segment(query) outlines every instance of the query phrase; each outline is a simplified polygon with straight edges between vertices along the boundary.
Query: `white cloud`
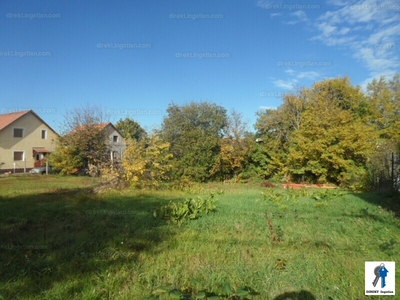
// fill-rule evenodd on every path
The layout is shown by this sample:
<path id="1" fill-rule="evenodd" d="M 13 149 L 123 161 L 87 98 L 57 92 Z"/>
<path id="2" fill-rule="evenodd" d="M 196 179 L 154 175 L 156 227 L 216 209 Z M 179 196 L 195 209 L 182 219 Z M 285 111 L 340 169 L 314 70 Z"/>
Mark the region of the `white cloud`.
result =
<path id="1" fill-rule="evenodd" d="M 343 37 L 339 38 L 335 37 L 331 37 L 326 39 L 325 40 L 320 38 L 314 38 L 311 40 L 321 40 L 328 46 L 334 46 L 347 45 L 352 42 L 355 38 L 353 37 Z"/>
<path id="2" fill-rule="evenodd" d="M 280 80 L 274 80 L 273 83 L 275 86 L 283 89 L 287 89 L 291 90 L 294 89 L 298 81 L 297 79 L 284 80 L 278 79 Z"/>
<path id="3" fill-rule="evenodd" d="M 394 22 L 399 22 L 400 20 L 400 14 L 399 14 L 397 15 L 396 15 L 390 18 L 388 18 L 384 20 L 381 21 L 383 22 L 381 23 L 386 24 Z"/>
<path id="4" fill-rule="evenodd" d="M 360 48 L 354 55 L 355 58 L 365 63 L 368 69 L 377 72 L 377 71 L 384 72 L 393 68 L 399 66 L 398 60 L 396 59 L 390 58 L 386 58 L 385 55 L 378 55 L 376 54 L 380 52 L 375 51 L 373 48 Z"/>
<path id="5" fill-rule="evenodd" d="M 287 73 L 291 75 L 292 75 L 296 72 L 292 69 L 289 69 L 285 70 L 285 73 Z"/>
<path id="6" fill-rule="evenodd" d="M 376 33 L 371 34 L 368 40 L 368 43 L 372 45 L 374 44 L 381 43 L 386 43 L 391 41 L 395 36 L 400 34 L 400 24 L 396 24 L 398 25 L 391 26 L 381 30 L 374 32 Z"/>
<path id="7" fill-rule="evenodd" d="M 327 0 L 327 4 L 339 6 L 344 6 L 349 4 L 349 1 L 343 0 Z"/>
<path id="8" fill-rule="evenodd" d="M 295 90 L 298 85 L 300 79 L 306 79 L 314 81 L 316 79 L 321 77 L 321 76 L 318 72 L 314 71 L 312 71 L 298 72 L 292 69 L 288 69 L 284 71 L 289 77 L 290 78 L 285 80 L 281 79 L 275 79 L 272 81 L 275 86 L 283 89 L 290 90 Z"/>
<path id="9" fill-rule="evenodd" d="M 301 21 L 305 22 L 309 20 L 308 19 L 306 14 L 303 10 L 299 10 L 291 14 L 292 15 L 298 17 L 300 20 Z"/>
<path id="10" fill-rule="evenodd" d="M 311 71 L 307 72 L 300 72 L 297 76 L 297 78 L 302 79 L 302 78 L 309 79 L 313 80 L 319 77 L 320 75 L 320 74 L 314 71 Z"/>
<path id="11" fill-rule="evenodd" d="M 322 31 L 322 35 L 321 38 L 328 38 L 337 31 L 337 27 L 332 25 L 325 22 L 318 24 L 317 26 L 320 31 Z"/>
<path id="12" fill-rule="evenodd" d="M 344 35 L 348 33 L 349 31 L 350 33 L 350 28 L 346 27 L 344 27 L 339 31 L 338 32 L 339 35 Z"/>
<path id="13" fill-rule="evenodd" d="M 282 23 L 289 25 L 293 25 L 302 22 L 309 22 L 309 20 L 306 14 L 303 10 L 299 10 L 293 13 L 290 13 L 290 16 L 292 16 L 296 17 L 296 20 L 289 21 L 285 21 Z"/>
<path id="14" fill-rule="evenodd" d="M 340 46 L 346 48 L 351 52 L 353 57 L 365 66 L 369 72 L 369 76 L 375 76 L 379 77 L 382 74 L 392 74 L 395 69 L 399 67 L 399 53 L 388 47 L 380 47 L 380 45 L 391 44 L 399 44 L 400 28 L 400 17 L 399 10 L 393 9 L 400 6 L 399 0 L 368 0 L 350 1 L 332 0 L 327 3 L 336 6 L 331 10 L 326 12 L 318 17 L 314 23 L 314 26 L 320 33 L 312 38 L 312 40 L 317 40 L 328 46 Z"/>
<path id="15" fill-rule="evenodd" d="M 364 80 L 364 81 L 360 83 L 360 85 L 364 91 L 367 91 L 368 82 L 369 84 L 372 80 L 377 78 L 381 76 L 385 76 L 386 78 L 390 78 L 394 76 L 396 73 L 396 71 L 392 70 L 387 70 L 389 71 L 371 73 L 371 76 Z"/>
<path id="16" fill-rule="evenodd" d="M 281 13 L 271 13 L 270 16 L 271 18 L 278 17 L 282 15 Z"/>
<path id="17" fill-rule="evenodd" d="M 268 8 L 272 3 L 273 5 L 273 1 L 263 0 L 258 0 L 257 2 L 257 6 L 263 8 Z"/>
<path id="18" fill-rule="evenodd" d="M 339 47 L 366 68 L 368 80 L 384 75 L 393 75 L 400 67 L 400 50 L 392 45 L 400 45 L 400 0 L 326 0 L 329 9 L 311 19 L 303 10 L 294 11 L 280 11 L 279 16 L 290 18 L 283 24 L 292 25 L 304 22 L 318 32 L 310 40 L 320 42 L 328 47 Z M 285 89 L 291 88 L 302 79 L 313 79 L 322 78 L 318 72 L 297 72 L 289 68 L 285 72 L 289 79 L 272 80 L 275 86 Z M 258 0 L 258 7 L 269 8 L 275 1 Z M 278 16 L 279 13 L 272 13 L 271 15 Z"/>
<path id="19" fill-rule="evenodd" d="M 314 81 L 322 76 L 317 72 L 313 71 L 303 72 L 298 72 L 292 69 L 288 69 L 284 71 L 286 72 L 284 73 L 288 74 L 288 79 L 279 79 L 271 78 L 274 85 L 279 88 L 287 90 L 295 90 L 298 86 L 301 79 L 309 80 Z"/>

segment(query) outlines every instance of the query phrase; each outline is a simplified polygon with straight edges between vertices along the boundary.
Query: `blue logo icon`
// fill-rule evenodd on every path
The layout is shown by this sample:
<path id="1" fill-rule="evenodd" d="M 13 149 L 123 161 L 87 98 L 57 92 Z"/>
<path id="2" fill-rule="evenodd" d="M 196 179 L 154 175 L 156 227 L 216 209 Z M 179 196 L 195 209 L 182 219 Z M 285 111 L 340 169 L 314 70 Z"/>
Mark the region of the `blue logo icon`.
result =
<path id="1" fill-rule="evenodd" d="M 395 296 L 395 291 L 396 279 L 395 262 L 393 261 L 365 261 L 365 295 Z"/>
<path id="2" fill-rule="evenodd" d="M 373 286 L 375 287 L 380 279 L 381 279 L 381 288 L 383 289 L 386 285 L 386 283 L 385 278 L 387 277 L 387 273 L 390 272 L 384 267 L 386 266 L 382 263 L 374 269 L 374 272 L 376 276 L 373 282 Z"/>

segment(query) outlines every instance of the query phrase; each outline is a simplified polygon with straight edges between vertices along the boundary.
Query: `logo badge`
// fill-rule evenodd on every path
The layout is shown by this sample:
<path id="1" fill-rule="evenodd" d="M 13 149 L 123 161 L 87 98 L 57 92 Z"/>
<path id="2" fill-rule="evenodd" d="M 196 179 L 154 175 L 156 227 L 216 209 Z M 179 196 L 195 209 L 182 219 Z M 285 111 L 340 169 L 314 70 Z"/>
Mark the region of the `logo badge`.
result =
<path id="1" fill-rule="evenodd" d="M 381 261 L 370 261 L 365 263 L 365 295 L 388 295 L 392 296 L 395 295 L 395 262 Z"/>

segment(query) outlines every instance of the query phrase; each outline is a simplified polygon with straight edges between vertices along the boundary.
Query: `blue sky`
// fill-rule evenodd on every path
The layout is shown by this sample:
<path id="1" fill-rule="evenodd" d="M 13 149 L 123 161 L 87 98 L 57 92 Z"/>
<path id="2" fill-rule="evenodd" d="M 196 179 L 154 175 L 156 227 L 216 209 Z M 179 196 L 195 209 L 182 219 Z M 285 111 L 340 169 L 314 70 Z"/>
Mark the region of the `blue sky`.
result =
<path id="1" fill-rule="evenodd" d="M 400 69 L 400 2 L 396 0 L 365 0 L 361 1 L 339 0 L 315 1 L 220 0 L 122 0 L 118 1 L 94 0 L 65 0 L 49 1 L 27 0 L 2 0 L 0 4 L 0 114 L 25 109 L 33 109 L 54 129 L 59 130 L 66 110 L 90 104 L 102 107 L 112 123 L 128 116 L 136 120 L 147 130 L 160 126 L 168 105 L 172 102 L 181 105 L 194 101 L 209 101 L 240 112 L 249 123 L 250 130 L 256 120 L 256 110 L 280 106 L 282 93 L 304 86 L 309 87 L 316 81 L 339 76 L 349 76 L 353 84 L 364 86 L 372 79 L 384 75 L 390 77 Z"/>

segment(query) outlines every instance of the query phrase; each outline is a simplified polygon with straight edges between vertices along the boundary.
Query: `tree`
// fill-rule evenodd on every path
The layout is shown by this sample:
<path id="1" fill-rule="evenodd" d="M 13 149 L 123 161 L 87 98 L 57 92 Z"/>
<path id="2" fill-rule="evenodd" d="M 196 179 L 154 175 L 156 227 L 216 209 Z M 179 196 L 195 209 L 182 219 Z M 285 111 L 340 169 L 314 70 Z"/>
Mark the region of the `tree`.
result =
<path id="1" fill-rule="evenodd" d="M 399 169 L 399 164 L 393 164 L 391 160 L 395 157 L 400 157 L 400 74 L 395 74 L 391 80 L 387 80 L 383 75 L 379 79 L 375 79 L 367 86 L 367 94 L 369 114 L 369 123 L 377 130 L 379 137 L 375 142 L 376 148 L 368 163 L 369 170 L 374 181 L 374 185 L 378 188 L 389 186 L 394 187 L 400 172 Z"/>
<path id="2" fill-rule="evenodd" d="M 131 184 L 136 184 L 140 186 L 153 187 L 157 187 L 161 182 L 169 180 L 171 178 L 170 173 L 172 167 L 171 163 L 172 155 L 169 150 L 170 148 L 170 144 L 161 140 L 157 135 L 153 134 L 147 137 L 137 140 L 132 139 L 128 141 L 128 146 L 123 157 L 122 164 L 124 171 L 124 179 Z"/>
<path id="3" fill-rule="evenodd" d="M 268 179 L 274 176 L 283 176 L 284 162 L 286 159 L 286 153 L 275 148 L 274 144 L 267 141 L 262 140 L 262 142 L 256 142 L 254 137 L 253 143 L 249 143 L 249 148 L 246 154 L 245 167 L 245 173 L 249 176 L 253 176 L 255 175 L 263 179 Z"/>
<path id="4" fill-rule="evenodd" d="M 400 139 L 400 75 L 396 74 L 389 82 L 383 77 L 378 80 L 374 80 L 368 86 L 367 94 L 363 93 L 360 86 L 352 86 L 348 77 L 330 79 L 315 83 L 311 88 L 303 88 L 295 94 L 284 94 L 282 105 L 276 109 L 258 113 L 258 118 L 255 127 L 257 131 L 257 136 L 265 142 L 259 145 L 253 145 L 248 153 L 248 164 L 254 168 L 263 177 L 285 174 L 288 180 L 318 182 L 332 182 L 356 189 L 366 188 L 370 185 L 371 173 L 388 174 L 387 166 L 384 172 L 379 164 L 388 163 L 388 151 L 382 151 L 381 157 L 377 153 L 378 149 L 389 148 L 394 153 Z"/>
<path id="5" fill-rule="evenodd" d="M 103 164 L 109 162 L 109 158 L 106 149 L 108 142 L 108 137 L 104 127 L 107 123 L 104 122 L 104 114 L 100 108 L 88 104 L 84 107 L 75 108 L 66 112 L 64 117 L 63 132 L 59 139 L 54 153 L 50 157 L 55 169 L 63 173 L 70 172 L 75 169 L 89 168 L 91 166 L 98 169 Z"/>
<path id="6" fill-rule="evenodd" d="M 213 103 L 203 102 L 191 102 L 190 104 L 182 106 L 174 104 L 170 104 L 166 111 L 168 115 L 164 118 L 160 132 L 163 140 L 170 143 L 171 147 L 171 151 L 174 157 L 173 166 L 175 173 L 175 177 L 185 177 L 197 181 L 208 181 L 211 177 L 210 172 L 220 151 L 220 142 L 227 124 L 227 118 L 226 109 Z"/>
<path id="7" fill-rule="evenodd" d="M 228 118 L 226 127 L 224 131 L 224 137 L 220 139 L 220 152 L 210 172 L 214 178 L 225 179 L 235 177 L 237 177 L 240 172 L 243 172 L 246 158 L 246 154 L 249 148 L 251 141 L 245 138 L 247 133 L 247 122 L 243 120 L 242 114 L 234 110 L 232 110 Z"/>
<path id="8" fill-rule="evenodd" d="M 391 92 L 393 107 L 393 113 L 392 115 L 394 119 L 393 124 L 393 129 L 392 133 L 393 139 L 397 141 L 397 143 L 400 143 L 400 130 L 398 130 L 400 127 L 400 73 L 396 73 L 393 77 L 389 82 L 389 88 Z"/>
<path id="9" fill-rule="evenodd" d="M 295 131 L 299 129 L 302 123 L 303 112 L 307 108 L 310 91 L 304 88 L 299 90 L 295 93 L 284 94 L 282 98 L 283 102 L 276 110 L 272 109 L 257 112 L 258 118 L 254 127 L 257 131 L 256 136 L 264 142 L 260 144 L 253 145 L 248 153 L 248 168 L 255 170 L 260 177 L 266 179 L 276 175 L 284 176 L 284 172 L 283 168 L 286 162 L 289 147 L 292 135 Z"/>
<path id="10" fill-rule="evenodd" d="M 339 107 L 344 110 L 348 110 L 357 116 L 360 117 L 364 116 L 367 112 L 367 103 L 364 95 L 361 90 L 361 86 L 352 86 L 349 77 L 338 77 L 340 78 L 329 79 L 319 82 L 315 83 L 312 88 L 311 93 L 311 101 L 316 98 L 323 99 L 327 102 L 331 102 Z"/>
<path id="11" fill-rule="evenodd" d="M 146 137 L 147 134 L 145 130 L 141 127 L 139 123 L 128 117 L 123 120 L 121 118 L 115 125 L 115 126 L 119 131 L 124 138 L 126 139 L 130 139 L 139 140 Z"/>
<path id="12" fill-rule="evenodd" d="M 74 173 L 78 170 L 83 168 L 85 164 L 83 157 L 81 156 L 78 148 L 71 145 L 69 146 L 64 146 L 60 143 L 58 143 L 54 152 L 51 153 L 49 159 L 54 170 L 59 172 L 62 174 L 67 174 Z"/>
<path id="13" fill-rule="evenodd" d="M 376 137 L 376 133 L 374 129 L 366 124 L 360 109 L 363 105 L 364 100 L 363 95 L 359 89 L 351 86 L 348 80 L 339 78 L 319 82 L 314 85 L 306 109 L 302 115 L 302 122 L 300 128 L 293 133 L 289 148 L 286 170 L 293 180 L 299 180 L 323 183 L 330 182 L 341 184 L 355 188 L 362 188 L 365 184 L 362 179 L 367 179 L 366 163 L 375 146 L 373 142 Z"/>
<path id="14" fill-rule="evenodd" d="M 396 74 L 393 79 L 388 82 L 384 76 L 380 76 L 379 80 L 375 79 L 367 85 L 367 91 L 369 122 L 376 127 L 379 131 L 381 138 L 386 139 L 398 140 L 400 136 L 398 128 L 400 124 L 400 75 Z"/>
<path id="15" fill-rule="evenodd" d="M 300 128 L 302 118 L 302 114 L 306 108 L 309 91 L 306 89 L 300 89 L 296 94 L 292 93 L 284 94 L 282 98 L 283 102 L 282 105 L 275 110 L 271 109 L 257 112 L 258 118 L 255 126 L 258 136 L 264 137 L 269 140 L 271 139 L 275 140 L 280 148 L 285 146 L 290 140 L 290 136 L 292 132 Z"/>

